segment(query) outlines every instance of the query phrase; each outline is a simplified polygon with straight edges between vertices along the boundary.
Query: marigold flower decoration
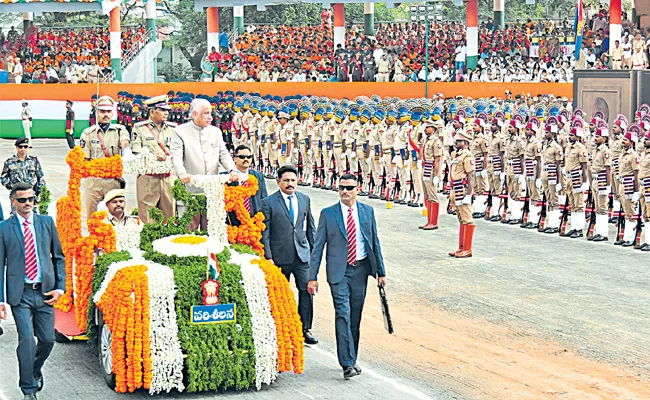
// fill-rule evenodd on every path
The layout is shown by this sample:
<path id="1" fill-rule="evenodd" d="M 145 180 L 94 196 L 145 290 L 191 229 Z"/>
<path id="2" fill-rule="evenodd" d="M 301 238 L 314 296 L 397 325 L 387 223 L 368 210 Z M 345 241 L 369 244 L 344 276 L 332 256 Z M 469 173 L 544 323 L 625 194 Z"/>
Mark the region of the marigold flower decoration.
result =
<path id="1" fill-rule="evenodd" d="M 226 186 L 224 195 L 225 209 L 228 213 L 234 211 L 241 226 L 228 226 L 228 241 L 233 244 L 235 243 L 249 245 L 262 257 L 264 254 L 263 246 L 261 242 L 262 232 L 265 228 L 264 222 L 264 216 L 260 211 L 252 218 L 244 204 L 244 199 L 253 197 L 257 192 L 259 188 L 259 184 L 257 180 L 253 175 L 249 175 L 249 180 L 238 186 Z"/>
<path id="2" fill-rule="evenodd" d="M 149 295 L 147 271 L 147 266 L 143 265 L 121 268 L 112 279 L 97 305 L 103 314 L 104 321 L 113 333 L 111 346 L 112 354 L 113 372 L 116 376 L 116 391 L 122 393 L 127 391 L 132 392 L 140 388 L 149 389 L 152 381 L 152 367 L 150 335 Z"/>
<path id="3" fill-rule="evenodd" d="M 75 278 L 76 276 L 75 291 L 76 295 L 75 302 L 75 315 L 78 326 L 81 330 L 86 330 L 88 301 L 92 293 L 92 282 L 94 267 L 94 253 L 96 248 L 100 248 L 107 252 L 116 252 L 116 235 L 112 225 L 105 222 L 107 214 L 106 211 L 102 211 L 93 213 L 92 217 L 88 222 L 89 236 L 78 238 L 76 242 L 74 257 L 75 261 Z"/>
<path id="4" fill-rule="evenodd" d="M 264 258 L 251 260 L 251 262 L 258 265 L 265 275 L 272 315 L 276 325 L 276 333 L 278 349 L 278 372 L 284 372 L 293 369 L 294 373 L 301 374 L 304 370 L 304 337 L 302 331 L 302 323 L 298 314 L 295 299 L 288 282 L 279 268 Z"/>
<path id="5" fill-rule="evenodd" d="M 93 177 L 106 178 L 122 178 L 123 168 L 121 157 L 117 155 L 112 157 L 85 161 L 82 149 L 78 146 L 69 151 L 66 157 L 66 161 L 70 168 L 70 173 L 66 195 L 57 201 L 57 218 L 56 222 L 63 251 L 65 255 L 66 281 L 66 291 L 56 304 L 57 308 L 65 312 L 70 311 L 73 301 L 75 289 L 73 283 L 73 266 L 76 249 L 77 241 L 81 236 L 81 183 L 83 178 Z M 85 313 L 85 309 L 79 311 Z"/>

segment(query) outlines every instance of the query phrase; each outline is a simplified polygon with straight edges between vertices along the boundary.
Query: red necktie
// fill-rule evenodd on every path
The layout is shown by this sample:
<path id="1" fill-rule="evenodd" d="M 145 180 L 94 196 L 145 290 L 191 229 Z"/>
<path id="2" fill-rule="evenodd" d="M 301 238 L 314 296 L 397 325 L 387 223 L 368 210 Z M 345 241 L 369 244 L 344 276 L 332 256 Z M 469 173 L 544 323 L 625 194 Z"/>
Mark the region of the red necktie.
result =
<path id="1" fill-rule="evenodd" d="M 29 221 L 25 220 L 23 224 L 23 228 L 25 247 L 26 274 L 27 278 L 32 282 L 36 280 L 37 276 L 37 264 L 35 247 L 34 238 L 31 231 L 29 227 Z"/>
<path id="2" fill-rule="evenodd" d="M 249 213 L 250 214 L 251 209 L 250 198 L 248 197 L 247 196 L 244 200 L 244 205 L 247 210 Z"/>
<path id="3" fill-rule="evenodd" d="M 348 251 L 347 262 L 350 266 L 356 263 L 357 256 L 356 247 L 356 227 L 353 215 L 353 211 L 352 208 L 349 208 L 347 218 L 347 227 Z"/>

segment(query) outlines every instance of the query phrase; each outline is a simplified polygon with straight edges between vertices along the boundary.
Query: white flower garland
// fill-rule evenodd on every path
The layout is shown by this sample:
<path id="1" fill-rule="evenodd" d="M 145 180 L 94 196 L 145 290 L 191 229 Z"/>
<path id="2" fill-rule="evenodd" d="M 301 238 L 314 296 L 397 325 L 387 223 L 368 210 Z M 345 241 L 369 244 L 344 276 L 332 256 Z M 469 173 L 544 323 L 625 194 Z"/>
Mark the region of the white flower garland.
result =
<path id="1" fill-rule="evenodd" d="M 138 249 L 140 246 L 140 240 L 141 234 L 143 227 L 143 223 L 138 225 L 117 225 L 113 226 L 116 236 L 116 250 L 119 251 L 134 249 Z"/>
<path id="2" fill-rule="evenodd" d="M 163 174 L 172 173 L 174 170 L 171 159 L 171 156 L 166 157 L 166 161 L 158 161 L 156 155 L 148 151 L 148 148 L 143 148 L 143 151 L 130 161 L 123 163 L 124 167 L 124 174 L 133 174 L 137 175 L 150 174 Z"/>
<path id="3" fill-rule="evenodd" d="M 225 183 L 229 181 L 229 175 L 192 175 L 190 185 L 203 190 L 207 200 L 207 209 L 208 231 L 209 236 L 218 240 L 222 243 L 228 243 L 227 227 L 226 222 L 227 214 L 225 210 Z"/>
<path id="4" fill-rule="evenodd" d="M 206 239 L 206 242 L 195 244 L 179 243 L 175 243 L 173 239 L 188 237 L 194 237 L 195 235 L 180 234 L 157 239 L 152 243 L 154 251 L 155 251 L 168 256 L 175 256 L 184 257 L 195 256 L 206 257 L 209 251 L 217 254 L 222 252 L 225 246 L 221 241 L 209 236 L 200 236 L 198 237 Z"/>
<path id="5" fill-rule="evenodd" d="M 118 271 L 124 268 L 141 265 L 145 265 L 147 269 L 146 273 L 149 287 L 150 337 L 152 365 L 152 381 L 150 389 L 151 395 L 164 391 L 168 392 L 173 389 L 184 390 L 183 379 L 183 373 L 184 361 L 178 334 L 177 317 L 174 304 L 174 298 L 176 293 L 173 272 L 169 267 L 148 261 L 139 257 L 131 260 L 116 262 L 110 265 L 100 288 L 93 297 L 93 301 L 97 304 L 105 292 L 108 286 Z"/>
<path id="6" fill-rule="evenodd" d="M 271 313 L 270 303 L 268 297 L 268 290 L 264 273 L 257 264 L 252 264 L 251 260 L 260 258 L 258 256 L 238 253 L 231 248 L 231 257 L 229 262 L 240 266 L 243 279 L 243 285 L 247 302 L 251 315 L 252 332 L 255 349 L 256 388 L 260 390 L 263 384 L 270 385 L 277 378 L 277 356 L 278 348 L 275 322 Z"/>
<path id="7" fill-rule="evenodd" d="M 150 327 L 150 339 L 152 366 L 152 382 L 149 390 L 151 394 L 156 394 L 164 391 L 169 392 L 173 389 L 184 391 L 183 377 L 184 359 L 178 335 L 177 315 L 175 310 L 174 299 L 176 292 L 173 270 L 169 267 L 151 263 L 147 263 L 148 267 L 146 273 L 149 279 L 150 313 L 151 318 Z"/>

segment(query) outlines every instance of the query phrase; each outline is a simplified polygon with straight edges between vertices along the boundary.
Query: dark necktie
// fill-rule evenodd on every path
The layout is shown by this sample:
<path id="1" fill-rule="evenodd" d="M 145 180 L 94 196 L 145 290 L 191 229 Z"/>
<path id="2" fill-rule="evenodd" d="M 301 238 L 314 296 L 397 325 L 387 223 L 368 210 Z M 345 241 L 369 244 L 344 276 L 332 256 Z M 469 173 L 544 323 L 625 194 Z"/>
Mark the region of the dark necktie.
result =
<path id="1" fill-rule="evenodd" d="M 291 221 L 292 225 L 294 224 L 294 212 L 293 205 L 292 201 L 293 197 L 291 194 L 289 197 L 288 195 L 288 208 Z"/>

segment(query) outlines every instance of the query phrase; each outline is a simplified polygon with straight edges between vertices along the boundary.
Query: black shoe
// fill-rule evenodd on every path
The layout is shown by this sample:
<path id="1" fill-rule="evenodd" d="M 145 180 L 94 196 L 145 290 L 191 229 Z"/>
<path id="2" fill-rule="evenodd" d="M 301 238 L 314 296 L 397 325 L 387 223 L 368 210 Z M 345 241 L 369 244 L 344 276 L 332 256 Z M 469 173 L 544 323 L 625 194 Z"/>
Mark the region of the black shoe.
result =
<path id="1" fill-rule="evenodd" d="M 543 232 L 549 234 L 555 234 L 559 232 L 559 228 L 551 228 L 549 227 L 544 229 Z"/>
<path id="2" fill-rule="evenodd" d="M 24 394 L 24 399 L 22 400 L 37 400 L 36 394 L 34 393 L 30 394 Z"/>
<path id="3" fill-rule="evenodd" d="M 525 222 L 527 223 L 522 223 L 520 226 L 520 228 L 529 228 L 531 226 L 532 222 Z"/>
<path id="4" fill-rule="evenodd" d="M 592 237 L 594 238 L 590 239 L 594 242 L 608 241 L 608 238 L 604 236 L 598 234 Z"/>
<path id="5" fill-rule="evenodd" d="M 568 232 L 563 233 L 565 234 L 560 234 L 561 237 L 569 237 L 575 233 L 577 231 L 575 230 L 571 230 Z"/>
<path id="6" fill-rule="evenodd" d="M 618 217 L 612 217 L 609 222 L 609 223 L 616 224 L 618 223 Z"/>
<path id="7" fill-rule="evenodd" d="M 385 201 L 387 200 L 386 196 L 383 195 L 379 197 L 380 200 Z"/>
<path id="8" fill-rule="evenodd" d="M 319 340 L 309 331 L 311 330 L 305 330 L 303 331 L 304 341 L 305 343 L 310 345 L 314 345 L 319 343 Z"/>
<path id="9" fill-rule="evenodd" d="M 348 367 L 344 369 L 344 371 L 343 376 L 345 380 L 348 380 L 353 377 L 359 375 L 359 374 L 353 366 L 352 367 Z"/>
<path id="10" fill-rule="evenodd" d="M 568 236 L 571 238 L 579 238 L 583 237 L 583 231 L 581 230 L 576 230 L 570 235 Z"/>
<path id="11" fill-rule="evenodd" d="M 621 245 L 625 243 L 625 241 L 621 239 L 622 240 L 616 240 L 618 241 L 614 242 L 614 245 Z"/>
<path id="12" fill-rule="evenodd" d="M 367 192 L 363 192 L 363 191 L 358 194 L 360 196 L 366 197 L 364 196 L 369 196 L 369 193 Z"/>
<path id="13" fill-rule="evenodd" d="M 313 187 L 314 188 L 316 189 L 321 188 L 321 185 L 319 184 L 314 184 Z"/>
<path id="14" fill-rule="evenodd" d="M 322 186 L 321 189 L 328 190 L 332 190 L 332 186 L 328 186 L 330 185 L 326 186 Z"/>
<path id="15" fill-rule="evenodd" d="M 536 223 L 529 223 L 529 225 L 525 228 L 530 229 L 538 229 L 539 225 Z"/>
<path id="16" fill-rule="evenodd" d="M 356 371 L 359 376 L 362 372 L 361 368 L 360 368 L 356 363 L 353 367 Z"/>
<path id="17" fill-rule="evenodd" d="M 632 241 L 624 241 L 622 244 L 623 247 L 630 247 L 634 245 L 634 242 Z"/>
<path id="18" fill-rule="evenodd" d="M 369 195 L 369 199 L 379 199 L 380 197 L 378 195 L 374 194 L 373 195 Z"/>
<path id="19" fill-rule="evenodd" d="M 473 218 L 474 218 L 478 219 L 483 218 L 485 217 L 485 213 L 483 212 L 477 212 L 472 214 Z"/>
<path id="20" fill-rule="evenodd" d="M 414 203 L 410 201 L 409 201 L 405 204 L 409 207 L 413 207 L 414 205 Z"/>
<path id="21" fill-rule="evenodd" d="M 36 375 L 34 378 L 36 381 L 38 385 L 38 387 L 37 391 L 41 392 L 44 386 L 44 380 L 42 374 L 40 377 L 36 377 Z"/>
<path id="22" fill-rule="evenodd" d="M 514 219 L 507 222 L 511 225 L 520 225 L 522 222 L 522 220 L 520 219 Z"/>
<path id="23" fill-rule="evenodd" d="M 650 245 L 647 243 L 646 243 L 642 246 L 641 246 L 640 250 L 646 252 L 650 251 Z"/>

